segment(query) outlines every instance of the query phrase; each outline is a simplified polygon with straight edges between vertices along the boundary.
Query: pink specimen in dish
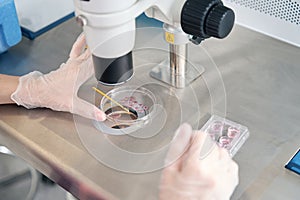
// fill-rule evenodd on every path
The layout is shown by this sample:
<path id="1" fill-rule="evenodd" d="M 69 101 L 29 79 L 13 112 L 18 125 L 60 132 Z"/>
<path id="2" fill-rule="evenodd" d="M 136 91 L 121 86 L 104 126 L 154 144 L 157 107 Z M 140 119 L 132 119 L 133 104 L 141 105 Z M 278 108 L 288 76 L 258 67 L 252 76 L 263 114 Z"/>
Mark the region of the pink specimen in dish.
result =
<path id="1" fill-rule="evenodd" d="M 213 122 L 214 123 L 210 126 L 209 130 L 209 133 L 221 133 L 223 129 L 223 125 L 225 125 L 220 121 L 217 121 Z"/>
<path id="2" fill-rule="evenodd" d="M 148 107 L 138 102 L 134 96 L 129 96 L 131 97 L 125 97 L 119 102 L 122 102 L 123 105 L 133 109 L 138 112 L 142 113 L 148 110 Z"/>
<path id="3" fill-rule="evenodd" d="M 222 136 L 220 137 L 218 143 L 219 141 L 219 146 L 226 148 L 229 147 L 229 146 L 231 142 L 231 138 L 230 138 L 226 136 Z"/>
<path id="4" fill-rule="evenodd" d="M 119 119 L 121 116 L 122 115 L 117 113 L 115 114 L 110 114 L 109 116 L 113 119 Z"/>
<path id="5" fill-rule="evenodd" d="M 238 128 L 230 126 L 228 129 L 227 134 L 228 137 L 230 138 L 234 138 L 238 136 L 239 136 L 240 132 L 240 130 Z"/>

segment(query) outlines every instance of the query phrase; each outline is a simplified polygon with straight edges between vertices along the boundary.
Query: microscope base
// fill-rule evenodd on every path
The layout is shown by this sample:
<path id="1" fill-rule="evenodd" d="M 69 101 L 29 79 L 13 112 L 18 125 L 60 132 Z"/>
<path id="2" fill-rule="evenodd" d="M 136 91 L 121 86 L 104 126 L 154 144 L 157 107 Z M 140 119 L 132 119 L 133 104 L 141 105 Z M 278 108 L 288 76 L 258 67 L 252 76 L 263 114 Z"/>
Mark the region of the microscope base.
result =
<path id="1" fill-rule="evenodd" d="M 179 88 L 184 88 L 204 73 L 205 69 L 200 65 L 194 65 L 190 63 L 187 63 L 186 73 L 183 75 L 177 75 L 172 72 L 169 66 L 169 62 L 170 61 L 166 60 L 161 63 L 152 69 L 150 73 L 150 76 L 156 79 L 166 83 L 174 87 Z"/>

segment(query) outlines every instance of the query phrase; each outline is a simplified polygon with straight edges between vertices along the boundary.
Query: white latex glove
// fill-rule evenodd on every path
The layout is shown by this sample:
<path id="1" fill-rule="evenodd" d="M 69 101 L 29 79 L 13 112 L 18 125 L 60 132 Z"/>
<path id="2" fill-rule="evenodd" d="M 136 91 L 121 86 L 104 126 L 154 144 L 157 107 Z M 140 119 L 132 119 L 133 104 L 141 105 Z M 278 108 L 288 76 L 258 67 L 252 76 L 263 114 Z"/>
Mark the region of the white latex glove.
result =
<path id="1" fill-rule="evenodd" d="M 182 124 L 176 132 L 176 136 L 171 146 L 166 160 L 166 164 L 170 163 L 177 157 L 178 159 L 170 165 L 165 168 L 162 173 L 162 177 L 160 185 L 160 199 L 163 200 L 194 200 L 198 199 L 205 200 L 229 200 L 238 182 L 238 166 L 230 157 L 227 151 L 217 146 L 208 135 L 199 131 L 193 132 L 191 126 L 187 124 Z M 183 153 L 183 155 L 178 158 L 178 155 Z M 187 146 L 188 142 L 191 146 Z"/>
<path id="2" fill-rule="evenodd" d="M 52 109 L 52 110 L 69 112 L 80 115 L 84 117 L 101 121 L 105 120 L 106 116 L 103 112 L 93 105 L 79 98 L 77 94 L 80 86 L 91 77 L 94 71 L 90 51 L 85 49 L 86 45 L 85 37 L 82 33 L 76 41 L 73 46 L 68 59 L 67 62 L 62 64 L 58 69 L 47 74 L 43 74 L 37 71 L 32 72 L 19 78 L 19 84 L 15 92 L 11 95 L 11 99 L 19 105 L 21 105 L 29 109 L 39 107 L 44 107 Z"/>

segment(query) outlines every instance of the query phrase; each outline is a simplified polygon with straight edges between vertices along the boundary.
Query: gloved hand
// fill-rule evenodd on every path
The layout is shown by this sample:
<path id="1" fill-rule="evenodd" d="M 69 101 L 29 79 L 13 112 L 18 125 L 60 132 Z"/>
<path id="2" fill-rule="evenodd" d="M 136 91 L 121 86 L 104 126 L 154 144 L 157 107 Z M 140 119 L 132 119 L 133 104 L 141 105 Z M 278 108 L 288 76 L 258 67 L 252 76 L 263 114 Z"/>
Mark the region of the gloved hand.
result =
<path id="1" fill-rule="evenodd" d="M 168 165 L 163 171 L 160 186 L 160 199 L 163 200 L 185 200 L 189 199 L 214 200 L 227 200 L 229 199 L 238 183 L 238 166 L 230 157 L 227 151 L 217 146 L 208 135 L 202 132 L 198 131 L 193 132 L 191 126 L 187 124 L 184 124 L 179 127 L 166 159 L 166 164 Z"/>
<path id="2" fill-rule="evenodd" d="M 67 62 L 62 64 L 58 69 L 47 74 L 43 74 L 37 71 L 32 72 L 19 78 L 19 83 L 15 92 L 11 95 L 11 99 L 19 105 L 21 105 L 27 108 L 46 107 L 58 111 L 65 111 L 80 115 L 84 117 L 101 121 L 105 120 L 106 116 L 103 112 L 93 105 L 79 98 L 77 94 L 80 86 L 91 77 L 94 71 L 90 51 L 85 49 L 86 45 L 85 36 L 81 34 L 76 41 L 73 46 L 68 59 Z"/>

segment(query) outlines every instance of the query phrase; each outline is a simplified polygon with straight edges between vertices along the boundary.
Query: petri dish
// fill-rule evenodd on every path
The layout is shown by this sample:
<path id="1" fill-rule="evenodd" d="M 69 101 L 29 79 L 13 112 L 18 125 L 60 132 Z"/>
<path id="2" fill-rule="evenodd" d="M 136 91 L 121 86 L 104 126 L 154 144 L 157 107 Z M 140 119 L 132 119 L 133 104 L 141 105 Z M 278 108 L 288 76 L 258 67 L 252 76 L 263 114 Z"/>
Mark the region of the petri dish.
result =
<path id="1" fill-rule="evenodd" d="M 208 133 L 208 134 L 219 146 L 224 148 L 228 150 L 230 156 L 233 157 L 238 151 L 247 139 L 249 136 L 249 132 L 248 128 L 242 125 L 227 119 L 221 117 L 216 115 L 212 115 L 211 117 L 205 124 L 201 129 L 201 131 Z"/>
<path id="2" fill-rule="evenodd" d="M 100 109 L 104 111 L 107 115 L 107 119 L 105 123 L 108 126 L 113 129 L 122 129 L 134 126 L 141 126 L 147 123 L 150 119 L 150 115 L 153 111 L 155 103 L 156 103 L 156 99 L 153 93 L 149 90 L 143 87 L 125 86 L 113 89 L 106 94 L 119 103 L 130 111 L 129 113 L 125 111 L 119 106 L 115 104 L 115 103 L 104 97 L 101 100 L 100 105 Z"/>

